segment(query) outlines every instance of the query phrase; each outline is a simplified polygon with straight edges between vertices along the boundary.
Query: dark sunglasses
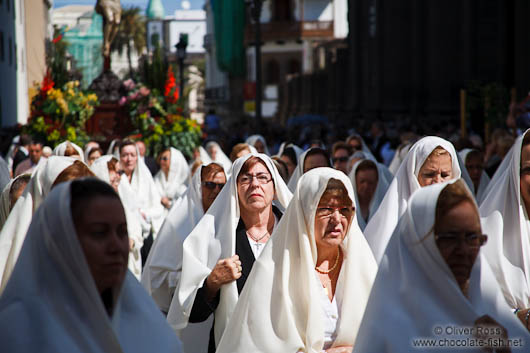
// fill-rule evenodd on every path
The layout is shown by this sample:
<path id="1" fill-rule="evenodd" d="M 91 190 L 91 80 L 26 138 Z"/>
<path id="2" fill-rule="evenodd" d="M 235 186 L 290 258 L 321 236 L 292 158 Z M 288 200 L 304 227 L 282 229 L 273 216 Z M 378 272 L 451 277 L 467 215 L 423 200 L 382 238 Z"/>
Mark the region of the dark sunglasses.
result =
<path id="1" fill-rule="evenodd" d="M 214 190 L 215 188 L 219 187 L 220 191 L 224 186 L 226 184 L 222 183 L 216 183 L 208 181 L 202 183 L 203 186 L 210 190 Z"/>
<path id="2" fill-rule="evenodd" d="M 340 157 L 334 158 L 332 159 L 333 163 L 341 162 L 343 163 L 348 161 L 349 157 L 343 156 L 344 157 Z"/>
<path id="3" fill-rule="evenodd" d="M 160 160 L 163 161 L 167 161 L 170 159 L 168 157 L 164 156 L 165 157 L 161 157 Z"/>

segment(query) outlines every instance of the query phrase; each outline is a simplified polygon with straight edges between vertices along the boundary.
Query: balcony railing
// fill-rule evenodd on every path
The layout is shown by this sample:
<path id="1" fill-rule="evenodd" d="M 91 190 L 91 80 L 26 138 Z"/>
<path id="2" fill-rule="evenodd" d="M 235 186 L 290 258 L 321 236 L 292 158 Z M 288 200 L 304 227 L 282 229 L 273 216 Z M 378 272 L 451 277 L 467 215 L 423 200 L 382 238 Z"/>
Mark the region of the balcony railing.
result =
<path id="1" fill-rule="evenodd" d="M 303 21 L 299 22 L 277 22 L 261 23 L 261 36 L 263 41 L 293 40 L 311 38 L 323 38 L 332 39 L 334 35 L 333 21 Z M 247 24 L 245 32 L 245 41 L 248 43 L 254 41 L 254 24 Z"/>

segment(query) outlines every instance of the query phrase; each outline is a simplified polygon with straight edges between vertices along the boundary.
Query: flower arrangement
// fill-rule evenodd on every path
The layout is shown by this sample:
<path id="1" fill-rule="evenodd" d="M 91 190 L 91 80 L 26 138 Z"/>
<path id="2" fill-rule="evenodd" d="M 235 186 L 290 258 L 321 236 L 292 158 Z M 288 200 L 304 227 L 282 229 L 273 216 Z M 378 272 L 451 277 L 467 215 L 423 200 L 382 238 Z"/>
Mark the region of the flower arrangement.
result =
<path id="1" fill-rule="evenodd" d="M 123 82 L 128 94 L 120 99 L 120 105 L 126 106 L 129 112 L 132 123 L 136 130 L 132 138 L 141 138 L 145 143 L 149 153 L 156 156 L 167 147 L 175 147 L 188 157 L 192 157 L 194 149 L 200 144 L 202 135 L 200 126 L 197 122 L 184 116 L 182 107 L 178 104 L 179 94 L 171 68 L 168 71 L 168 76 L 164 90 L 164 95 L 160 95 L 156 90 L 151 90 L 142 84 L 137 85 L 130 79 Z"/>
<path id="2" fill-rule="evenodd" d="M 66 140 L 71 141 L 81 146 L 88 142 L 89 138 L 85 130 L 85 124 L 94 112 L 95 107 L 98 105 L 98 99 L 96 95 L 92 93 L 85 93 L 80 90 L 78 81 L 73 81 L 67 82 L 62 88 L 54 88 L 55 84 L 52 78 L 49 70 L 42 83 L 35 87 L 38 92 L 32 100 L 30 111 L 30 116 L 27 124 L 23 128 L 24 132 L 36 138 L 53 147 Z"/>

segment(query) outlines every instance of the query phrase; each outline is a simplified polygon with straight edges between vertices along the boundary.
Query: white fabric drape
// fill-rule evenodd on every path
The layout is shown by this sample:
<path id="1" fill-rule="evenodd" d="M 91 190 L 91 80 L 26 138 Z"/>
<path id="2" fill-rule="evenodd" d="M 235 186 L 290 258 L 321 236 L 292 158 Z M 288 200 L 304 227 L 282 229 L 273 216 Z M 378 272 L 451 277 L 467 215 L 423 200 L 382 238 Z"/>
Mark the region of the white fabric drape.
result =
<path id="1" fill-rule="evenodd" d="M 81 162 L 86 162 L 86 159 L 85 159 L 83 150 L 77 145 L 75 143 L 68 141 L 64 141 L 55 147 L 52 153 L 52 155 L 59 156 L 64 156 L 65 154 L 66 148 L 70 145 L 78 152 L 79 156 L 79 160 L 83 161 Z M 74 158 L 76 157 L 71 157 Z"/>
<path id="2" fill-rule="evenodd" d="M 354 353 L 379 353 L 424 351 L 435 352 L 447 352 L 451 349 L 468 352 L 483 352 L 479 347 L 465 348 L 414 346 L 414 339 L 473 339 L 472 335 L 452 333 L 451 328 L 473 327 L 476 319 L 487 314 L 507 329 L 509 338 L 522 338 L 526 343 L 530 337 L 504 300 L 489 265 L 482 254 L 478 256 L 472 270 L 469 284 L 468 299 L 464 296 L 453 275 L 439 251 L 434 239 L 433 230 L 437 200 L 441 190 L 449 184 L 443 183 L 421 188 L 415 192 L 409 201 L 409 206 L 401 218 L 398 226 L 385 252 L 384 259 L 379 268 L 358 334 L 358 339 L 354 348 Z M 524 345 L 521 351 L 529 350 Z"/>
<path id="3" fill-rule="evenodd" d="M 142 276 L 142 284 L 158 306 L 164 312 L 168 312 L 172 297 L 180 280 L 182 268 L 183 242 L 197 224 L 204 214 L 202 203 L 201 173 L 202 165 L 194 175 L 187 191 L 182 197 L 177 200 L 170 210 L 147 259 Z M 204 352 L 208 350 L 208 337 L 213 321 L 213 316 L 201 323 L 189 323 L 184 329 L 176 331 L 185 353 Z M 172 316 L 168 314 L 168 320 L 172 321 Z"/>
<path id="4" fill-rule="evenodd" d="M 10 211 L 10 193 L 11 187 L 15 179 L 13 179 L 4 187 L 0 196 L 0 232 L 9 215 Z"/>
<path id="5" fill-rule="evenodd" d="M 351 184 L 347 176 L 342 172 L 329 168 L 316 168 L 303 175 L 290 204 L 252 270 L 227 329 L 217 349 L 219 353 L 247 352 L 321 352 L 324 344 L 324 313 L 321 303 L 322 286 L 315 272 L 317 249 L 314 237 L 315 212 L 331 177 L 342 182 L 348 191 L 349 199 L 355 200 Z M 353 218 L 343 245 L 344 257 L 340 276 L 343 276 L 342 304 L 337 327 L 337 336 L 332 346 L 354 345 L 357 333 L 377 270 L 376 262 L 362 233 Z"/>
<path id="6" fill-rule="evenodd" d="M 371 247 L 377 262 L 379 263 L 386 247 L 401 215 L 403 215 L 407 207 L 408 200 L 414 191 L 421 188 L 417 178 L 419 171 L 427 158 L 436 147 L 440 146 L 450 153 L 452 162 L 452 173 L 453 179 L 457 179 L 461 177 L 461 172 L 458 161 L 458 157 L 452 144 L 444 139 L 432 136 L 428 136 L 421 139 L 415 143 L 403 161 L 378 209 L 365 228 L 364 233 Z"/>
<path id="7" fill-rule="evenodd" d="M 152 176 L 149 170 L 145 164 L 140 158 L 138 148 L 136 148 L 138 159 L 130 182 L 126 174 L 122 175 L 119 189 L 130 187 L 133 193 L 126 192 L 127 199 L 123 201 L 130 207 L 135 204 L 146 216 L 146 219 L 140 221 L 149 224 L 151 229 L 146 229 L 144 224 L 144 238 L 148 236 L 150 230 L 153 230 L 153 237 L 155 238 L 164 220 L 165 215 L 163 206 L 161 203 L 161 197 L 156 187 Z M 123 193 L 120 190 L 120 195 Z"/>
<path id="8" fill-rule="evenodd" d="M 222 149 L 218 143 L 214 141 L 211 141 L 206 144 L 206 150 L 211 161 L 217 163 L 221 165 L 225 171 L 225 172 L 228 176 L 232 166 L 232 163 L 228 156 L 224 153 Z M 215 159 L 214 157 L 213 159 L 209 151 L 211 147 L 216 149 Z M 203 161 L 203 164 L 205 164 L 205 161 Z"/>
<path id="9" fill-rule="evenodd" d="M 9 183 L 11 179 L 10 170 L 8 165 L 6 161 L 0 156 L 0 190 L 3 190 L 8 183 Z"/>
<path id="10" fill-rule="evenodd" d="M 511 149 L 506 155 L 490 183 L 480 207 L 481 216 L 486 218 L 485 223 L 485 231 L 489 238 L 484 250 L 485 255 L 493 270 L 508 303 L 514 308 L 530 308 L 530 227 L 529 220 L 520 191 L 520 177 L 522 140 L 529 130 L 524 134 L 518 137 Z"/>
<path id="11" fill-rule="evenodd" d="M 113 140 L 112 140 L 107 151 L 107 155 L 113 155 L 117 158 L 119 159 L 119 150 L 118 148 L 120 143 L 120 139 L 115 139 Z M 140 156 L 138 153 L 138 158 L 140 158 Z M 116 150 L 116 154 L 115 152 Z"/>
<path id="12" fill-rule="evenodd" d="M 188 180 L 190 172 L 187 161 L 182 153 L 178 150 L 172 147 L 170 149 L 170 166 L 167 178 L 162 170 L 158 171 L 154 178 L 154 182 L 161 197 L 166 197 L 173 201 L 185 193 L 187 187 L 186 184 Z"/>
<path id="13" fill-rule="evenodd" d="M 485 171 L 484 172 L 483 170 L 480 178 L 478 190 L 475 190 L 474 184 L 472 182 L 470 188 L 473 192 L 476 200 L 479 205 L 481 204 L 485 195 L 485 192 L 487 188 L 490 181 L 489 177 Z M 469 153 L 470 152 L 474 150 L 466 148 L 459 152 L 459 155 L 463 163 L 464 168 L 465 166 L 466 160 Z"/>
<path id="14" fill-rule="evenodd" d="M 356 208 L 356 218 L 358 223 L 361 230 L 365 229 L 367 224 L 374 215 L 379 207 L 386 193 L 391 182 L 385 172 L 386 167 L 385 166 L 375 162 L 377 167 L 378 175 L 378 180 L 376 189 L 370 203 L 369 209 L 368 220 L 364 220 L 359 204 L 357 187 L 356 184 L 356 172 L 358 167 L 363 160 L 358 160 L 354 165 L 349 175 L 350 180 L 353 186 L 355 198 Z"/>
<path id="15" fill-rule="evenodd" d="M 140 252 L 143 245 L 142 226 L 140 221 L 141 216 L 138 210 L 128 206 L 124 200 L 130 199 L 131 196 L 127 197 L 126 195 L 122 196 L 125 193 L 132 193 L 132 190 L 126 186 L 117 189 L 124 207 L 127 223 L 128 236 L 134 241 L 134 246 L 129 253 L 128 268 L 139 281 L 142 271 L 141 254 Z M 108 162 L 113 159 L 117 161 L 119 160 L 111 155 L 104 155 L 95 160 L 90 168 L 95 175 L 100 179 L 110 184 L 110 180 L 108 166 Z"/>
<path id="16" fill-rule="evenodd" d="M 397 171 L 401 165 L 402 161 L 404 160 L 410 149 L 413 145 L 413 143 L 408 143 L 398 147 L 394 156 L 388 168 L 390 172 L 394 175 L 398 172 Z"/>
<path id="17" fill-rule="evenodd" d="M 261 141 L 264 147 L 264 153 L 270 156 L 270 153 L 265 139 L 262 135 L 256 134 L 248 137 L 245 142 L 247 144 L 250 146 L 255 147 L 255 144 L 258 142 L 256 141 Z"/>
<path id="18" fill-rule="evenodd" d="M 298 163 L 294 171 L 289 180 L 288 185 L 289 190 L 290 190 L 293 194 L 296 189 L 298 182 L 300 178 L 304 173 L 303 172 L 305 160 L 307 153 L 312 149 L 308 149 L 308 150 L 300 154 L 298 158 Z"/>
<path id="19" fill-rule="evenodd" d="M 179 330 L 185 328 L 195 299 L 196 293 L 212 270 L 219 259 L 231 257 L 235 254 L 235 234 L 240 217 L 240 213 L 236 180 L 242 167 L 248 158 L 256 156 L 265 163 L 272 176 L 275 187 L 275 195 L 280 207 L 286 208 L 292 196 L 273 163 L 269 157 L 263 154 L 249 154 L 236 160 L 232 168 L 231 176 L 224 187 L 208 210 L 183 243 L 183 257 L 181 278 L 171 304 L 167 319 L 174 329 Z M 238 300 L 238 293 L 235 281 L 220 288 L 220 302 L 215 313 L 215 330 L 216 346 L 219 341 Z"/>
<path id="20" fill-rule="evenodd" d="M 30 181 L 22 194 L 15 204 L 0 233 L 0 295 L 4 288 L 14 267 L 34 213 L 50 191 L 53 184 L 58 175 L 65 169 L 74 163 L 75 159 L 70 157 L 52 156 L 46 160 L 42 158 L 37 167 L 33 173 Z"/>
<path id="21" fill-rule="evenodd" d="M 9 323 L 9 328 L 0 330 L 0 339 L 3 351 L 10 352 L 125 352 L 180 352 L 179 342 L 159 311 L 133 276 L 128 273 L 119 293 L 115 292 L 116 299 L 112 317 L 108 316 L 91 274 L 76 233 L 71 214 L 70 182 L 57 185 L 36 213 L 31 225 L 18 262 L 11 278 L 0 300 L 0 322 Z"/>

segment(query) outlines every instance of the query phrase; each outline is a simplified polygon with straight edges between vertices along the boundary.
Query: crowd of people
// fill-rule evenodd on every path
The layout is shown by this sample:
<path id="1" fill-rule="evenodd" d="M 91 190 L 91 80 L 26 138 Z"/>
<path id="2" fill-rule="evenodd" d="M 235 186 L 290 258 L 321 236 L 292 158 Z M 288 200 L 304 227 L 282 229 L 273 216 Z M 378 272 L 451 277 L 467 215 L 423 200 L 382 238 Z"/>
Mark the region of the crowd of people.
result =
<path id="1" fill-rule="evenodd" d="M 406 131 L 399 136 L 399 145 L 387 138 L 382 123 L 374 122 L 366 135 L 352 131 L 342 138 L 269 143 L 263 135 L 249 135 L 228 145 L 225 140 L 211 138 L 188 159 L 175 147 L 169 147 L 156 156 L 149 156 L 143 141 L 113 140 L 107 149 L 92 140 L 83 149 L 68 140 L 52 149 L 24 134 L 16 138 L 0 165 L 0 343 L 8 352 L 209 352 L 395 352 L 460 350 L 499 352 L 530 351 L 530 189 L 530 131 L 495 131 L 485 146 L 479 137 L 428 136 Z"/>

